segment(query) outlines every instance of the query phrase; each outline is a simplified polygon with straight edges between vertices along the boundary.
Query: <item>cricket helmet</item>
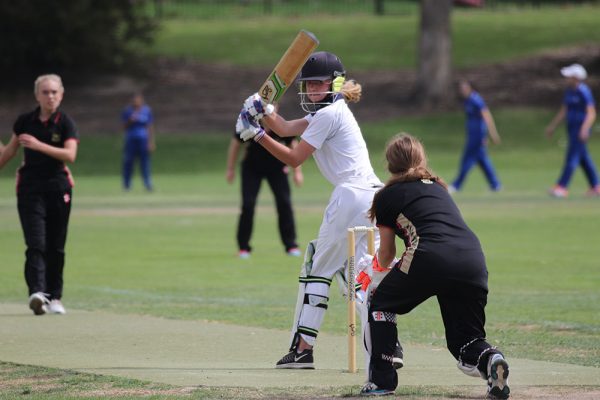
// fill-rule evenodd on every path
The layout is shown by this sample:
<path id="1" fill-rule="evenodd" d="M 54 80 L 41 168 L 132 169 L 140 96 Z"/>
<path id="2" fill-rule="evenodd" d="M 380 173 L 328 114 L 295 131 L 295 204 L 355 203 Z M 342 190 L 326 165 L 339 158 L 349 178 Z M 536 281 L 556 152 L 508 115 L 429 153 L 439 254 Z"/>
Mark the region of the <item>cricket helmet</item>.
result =
<path id="1" fill-rule="evenodd" d="M 346 73 L 343 65 L 339 57 L 330 52 L 320 51 L 312 54 L 305 63 L 298 78 L 299 86 L 300 103 L 302 108 L 305 112 L 313 113 L 326 106 L 331 104 L 341 97 L 340 92 L 344 82 Z M 328 91 L 324 92 L 326 95 L 324 99 L 314 104 L 307 96 L 305 81 L 313 81 L 325 81 L 330 80 L 331 84 Z"/>
<path id="2" fill-rule="evenodd" d="M 324 81 L 330 79 L 332 80 L 338 77 L 345 76 L 345 71 L 343 65 L 340 60 L 335 54 L 329 52 L 322 51 L 316 52 L 311 55 L 302 68 L 299 81 L 314 80 Z"/>

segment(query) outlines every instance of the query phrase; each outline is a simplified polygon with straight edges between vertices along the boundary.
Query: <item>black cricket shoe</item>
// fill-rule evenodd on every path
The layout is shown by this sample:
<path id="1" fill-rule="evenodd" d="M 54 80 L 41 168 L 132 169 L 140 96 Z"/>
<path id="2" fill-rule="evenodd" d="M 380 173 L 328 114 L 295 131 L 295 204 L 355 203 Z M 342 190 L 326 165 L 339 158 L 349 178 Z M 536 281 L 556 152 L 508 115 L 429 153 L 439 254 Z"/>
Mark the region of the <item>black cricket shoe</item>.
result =
<path id="1" fill-rule="evenodd" d="M 276 363 L 276 368 L 281 369 L 314 369 L 313 349 L 307 349 L 299 353 L 294 350 L 291 351 Z"/>
<path id="2" fill-rule="evenodd" d="M 488 386 L 487 399 L 508 399 L 510 395 L 510 390 L 508 385 L 509 365 L 501 354 L 494 354 L 488 358 Z"/>
<path id="3" fill-rule="evenodd" d="M 394 350 L 392 363 L 394 368 L 398 369 L 402 368 L 404 364 L 403 359 L 403 349 L 399 341 L 397 341 L 395 350 Z"/>

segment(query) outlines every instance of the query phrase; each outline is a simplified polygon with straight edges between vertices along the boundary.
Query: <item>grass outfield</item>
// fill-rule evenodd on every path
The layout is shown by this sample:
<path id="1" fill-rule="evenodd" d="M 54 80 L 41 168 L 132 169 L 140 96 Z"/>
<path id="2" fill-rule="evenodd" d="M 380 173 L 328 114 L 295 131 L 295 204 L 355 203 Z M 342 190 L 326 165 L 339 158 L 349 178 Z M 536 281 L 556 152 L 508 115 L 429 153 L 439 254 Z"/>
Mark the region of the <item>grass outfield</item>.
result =
<path id="1" fill-rule="evenodd" d="M 352 71 L 359 70 L 413 68 L 416 64 L 416 48 L 418 28 L 418 14 L 378 17 L 370 15 L 350 16 L 334 19 L 316 16 L 287 18 L 275 17 L 271 18 L 263 17 L 238 20 L 165 20 L 150 53 L 171 57 L 191 58 L 211 63 L 220 62 L 238 65 L 271 66 L 281 57 L 281 51 L 286 48 L 299 29 L 309 29 L 321 40 L 319 49 L 335 51 Z M 546 7 L 537 9 L 469 10 L 454 10 L 452 18 L 453 50 L 453 63 L 457 68 L 512 60 L 547 50 L 576 45 L 597 43 L 600 39 L 600 32 L 597 28 L 597 22 L 600 18 L 600 6 Z M 380 57 L 383 53 L 395 57 Z M 257 43 L 253 47 L 247 43 Z"/>
<path id="2" fill-rule="evenodd" d="M 266 188 L 261 195 L 253 239 L 254 253 L 250 260 L 236 259 L 235 237 L 239 184 L 227 186 L 224 176 L 227 136 L 160 136 L 154 165 L 157 191 L 148 195 L 141 190 L 139 177 L 132 193 L 121 193 L 118 175 L 118 138 L 83 137 L 79 161 L 73 167 L 77 180 L 67 251 L 65 302 L 67 308 L 160 316 L 177 319 L 220 321 L 238 325 L 288 329 L 295 303 L 299 260 L 285 256 L 278 238 L 271 196 Z M 583 197 L 586 188 L 582 173 L 578 171 L 571 186 L 571 198 L 563 200 L 549 198 L 545 192 L 559 173 L 564 151 L 564 140 L 544 141 L 541 130 L 551 115 L 544 110 L 495 110 L 503 145 L 491 149 L 492 157 L 506 190 L 496 194 L 489 193 L 479 170 L 474 170 L 456 199 L 469 225 L 478 235 L 486 253 L 490 277 L 487 328 L 489 338 L 509 355 L 536 360 L 556 361 L 600 368 L 600 294 L 600 279 L 597 222 L 600 218 L 600 200 Z M 454 177 L 463 141 L 462 114 L 455 113 L 406 119 L 363 126 L 374 164 L 383 179 L 382 144 L 395 132 L 406 129 L 425 141 L 434 170 L 447 179 Z M 22 269 L 24 245 L 15 207 L 13 171 L 17 164 L 15 160 L 3 170 L 0 180 L 0 249 L 1 259 L 0 302 L 22 303 L 24 315 L 28 314 Z M 294 191 L 299 239 L 303 245 L 315 236 L 331 189 L 310 163 L 305 167 L 306 185 Z M 400 337 L 407 343 L 444 347 L 443 327 L 435 301 L 429 301 L 399 322 Z M 345 305 L 334 287 L 331 305 L 322 328 L 323 332 L 344 334 Z M 23 367 L 0 363 L 1 376 L 21 373 Z M 590 145 L 594 159 L 600 163 L 600 142 L 595 137 Z M 45 374 L 44 370 L 29 368 L 29 374 Z M 53 371 L 66 379 L 69 373 Z"/>

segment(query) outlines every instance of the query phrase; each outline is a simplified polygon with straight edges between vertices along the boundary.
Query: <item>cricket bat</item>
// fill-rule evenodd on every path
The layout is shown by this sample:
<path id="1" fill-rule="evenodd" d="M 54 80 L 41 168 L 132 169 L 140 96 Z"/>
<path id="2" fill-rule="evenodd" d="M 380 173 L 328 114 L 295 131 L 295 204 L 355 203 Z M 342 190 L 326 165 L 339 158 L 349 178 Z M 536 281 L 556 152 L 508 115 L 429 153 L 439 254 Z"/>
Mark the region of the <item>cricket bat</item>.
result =
<path id="1" fill-rule="evenodd" d="M 258 92 L 266 104 L 274 104 L 279 100 L 288 88 L 293 83 L 301 69 L 309 57 L 317 47 L 319 42 L 315 35 L 305 30 L 301 30 L 288 48 Z"/>

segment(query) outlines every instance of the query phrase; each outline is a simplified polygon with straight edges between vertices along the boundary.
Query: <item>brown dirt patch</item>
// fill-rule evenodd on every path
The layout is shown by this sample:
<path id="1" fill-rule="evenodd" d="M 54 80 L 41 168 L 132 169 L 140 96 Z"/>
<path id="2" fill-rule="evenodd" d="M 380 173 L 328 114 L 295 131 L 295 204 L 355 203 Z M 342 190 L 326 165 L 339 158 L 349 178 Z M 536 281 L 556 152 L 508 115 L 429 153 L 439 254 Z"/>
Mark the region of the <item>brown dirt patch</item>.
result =
<path id="1" fill-rule="evenodd" d="M 257 90 L 271 68 L 241 68 L 228 65 L 208 65 L 193 61 L 160 59 L 148 65 L 145 77 L 139 79 L 129 76 L 104 76 L 71 84 L 69 75 L 64 77 L 67 90 L 63 106 L 78 123 L 82 133 L 121 134 L 119 114 L 134 90 L 144 90 L 148 101 L 155 111 L 158 131 L 172 133 L 228 132 L 232 130 L 243 98 Z M 560 67 L 575 62 L 585 65 L 590 75 L 589 83 L 592 88 L 600 87 L 600 45 L 580 47 L 549 52 L 517 61 L 457 70 L 454 75 L 472 80 L 478 88 L 492 109 L 501 106 L 537 106 L 558 108 L 564 88 L 559 72 Z M 398 116 L 456 109 L 460 107 L 455 93 L 449 93 L 447 101 L 433 108 L 424 109 L 413 104 L 411 97 L 416 75 L 411 69 L 388 71 L 358 71 L 349 75 L 363 85 L 363 99 L 353 109 L 359 121 L 377 121 Z M 30 88 L 26 87 L 21 91 L 5 96 L 0 102 L 0 126 L 9 130 L 17 115 L 34 107 L 34 101 Z M 302 116 L 294 93 L 287 93 L 282 102 L 282 113 L 288 117 Z"/>

